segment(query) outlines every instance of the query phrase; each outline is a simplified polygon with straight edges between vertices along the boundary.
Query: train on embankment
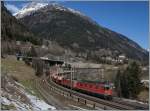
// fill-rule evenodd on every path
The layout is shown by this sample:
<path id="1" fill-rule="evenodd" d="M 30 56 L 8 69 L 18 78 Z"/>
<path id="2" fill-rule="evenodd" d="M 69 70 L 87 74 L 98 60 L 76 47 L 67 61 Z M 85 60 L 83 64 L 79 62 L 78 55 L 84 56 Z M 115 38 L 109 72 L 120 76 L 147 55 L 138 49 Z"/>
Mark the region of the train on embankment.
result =
<path id="1" fill-rule="evenodd" d="M 56 74 L 52 74 L 51 77 L 52 81 L 53 81 L 58 84 L 64 86 L 62 87 L 66 87 L 80 92 L 90 95 L 105 99 L 110 100 L 112 100 L 112 96 L 113 92 L 112 85 L 110 82 L 97 82 L 87 81 L 83 81 L 73 80 L 67 79 L 62 75 Z"/>
<path id="2" fill-rule="evenodd" d="M 99 97 L 105 99 L 111 100 L 112 99 L 113 91 L 113 87 L 111 83 L 109 82 L 101 82 L 85 81 L 73 80 L 65 78 L 64 75 L 56 73 L 52 73 L 48 71 L 46 74 L 47 75 L 51 74 L 50 75 L 50 78 L 56 83 L 63 86 L 80 92 L 94 96 Z M 64 62 L 62 61 L 56 61 L 44 58 L 39 58 L 36 60 L 42 60 L 46 63 L 47 62 L 52 66 L 56 66 L 54 65 L 59 64 L 61 67 L 63 63 L 64 65 Z M 23 57 L 24 60 L 26 60 L 26 59 L 31 62 L 32 61 L 35 59 L 31 57 Z M 71 65 L 67 65 L 67 68 L 71 69 Z M 16 56 L 19 57 L 20 59 L 20 56 Z M 55 72 L 57 69 L 56 67 Z"/>

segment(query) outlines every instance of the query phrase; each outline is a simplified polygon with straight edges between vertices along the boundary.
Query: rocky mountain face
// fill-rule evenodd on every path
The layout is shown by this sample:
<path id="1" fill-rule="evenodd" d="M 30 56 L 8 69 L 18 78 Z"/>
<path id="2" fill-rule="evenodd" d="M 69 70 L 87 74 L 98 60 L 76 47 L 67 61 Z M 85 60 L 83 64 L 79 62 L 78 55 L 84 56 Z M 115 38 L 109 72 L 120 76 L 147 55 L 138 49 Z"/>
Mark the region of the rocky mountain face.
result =
<path id="1" fill-rule="evenodd" d="M 1 36 L 2 40 L 8 41 L 9 40 L 16 40 L 25 41 L 29 41 L 35 44 L 39 44 L 40 40 L 37 38 L 35 38 L 35 35 L 25 26 L 13 16 L 12 15 L 6 8 L 4 5 L 4 2 L 1 2 L 1 29 L 2 33 L 1 33 L 2 35 Z"/>
<path id="2" fill-rule="evenodd" d="M 42 37 L 53 41 L 57 41 L 61 46 L 70 48 L 77 52 L 93 53 L 97 53 L 97 55 L 109 56 L 109 54 L 103 55 L 102 52 L 103 54 L 102 49 L 103 50 L 110 53 L 110 55 L 124 54 L 128 57 L 133 59 L 137 59 L 142 61 L 144 60 L 148 60 L 148 52 L 141 48 L 138 44 L 124 36 L 120 34 L 103 27 L 99 25 L 88 17 L 81 13 L 72 9 L 64 7 L 60 5 L 56 4 L 50 4 L 19 19 L 25 25 L 34 33 Z"/>
<path id="3" fill-rule="evenodd" d="M 83 56 L 85 57 L 89 56 L 96 57 L 104 57 L 108 56 L 115 57 L 121 54 L 123 54 L 130 58 L 139 60 L 143 61 L 147 61 L 148 59 L 148 52 L 141 48 L 138 44 L 124 36 L 120 34 L 103 27 L 99 25 L 94 21 L 90 18 L 86 16 L 78 11 L 68 8 L 62 6 L 57 4 L 49 4 L 33 3 L 29 4 L 22 9 L 17 13 L 15 14 L 16 18 L 12 16 L 9 12 L 4 6 L 3 1 L 2 3 L 2 39 L 12 39 L 19 40 L 23 38 L 25 38 L 25 40 L 29 40 L 34 41 L 39 40 L 39 37 L 53 41 L 57 42 L 60 45 L 64 48 L 79 53 L 79 56 Z M 33 37 L 35 34 L 38 38 Z"/>
<path id="4" fill-rule="evenodd" d="M 47 5 L 49 4 L 46 3 L 39 3 L 33 2 L 24 7 L 18 12 L 13 15 L 17 18 L 23 18 L 25 16 L 29 15 L 34 12 L 46 6 Z"/>

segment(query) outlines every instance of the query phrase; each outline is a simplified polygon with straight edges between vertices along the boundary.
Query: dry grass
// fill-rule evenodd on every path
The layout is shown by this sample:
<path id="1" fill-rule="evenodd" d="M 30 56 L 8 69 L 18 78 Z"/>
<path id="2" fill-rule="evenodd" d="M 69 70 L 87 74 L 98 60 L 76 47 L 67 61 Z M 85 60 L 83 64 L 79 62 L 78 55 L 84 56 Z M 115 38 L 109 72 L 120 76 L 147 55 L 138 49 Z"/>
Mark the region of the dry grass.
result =
<path id="1" fill-rule="evenodd" d="M 143 92 L 142 90 L 138 96 L 138 98 L 142 101 L 148 101 L 149 99 L 149 91 L 147 90 L 143 90 Z"/>
<path id="2" fill-rule="evenodd" d="M 28 66 L 22 61 L 17 61 L 15 56 L 9 56 L 5 59 L 2 59 L 1 62 L 2 74 L 8 73 L 6 74 L 13 76 L 19 80 L 19 82 L 21 82 L 25 80 L 34 79 L 37 77 L 33 74 L 35 74 L 34 69 L 33 69 L 29 66 Z"/>
<path id="3" fill-rule="evenodd" d="M 3 59 L 1 59 L 1 68 L 2 74 L 6 74 L 7 72 L 7 75 L 12 76 L 13 79 L 18 81 L 20 83 L 25 86 L 28 92 L 41 98 L 41 97 L 36 88 L 35 87 L 34 80 L 38 78 L 35 76 L 35 72 L 33 68 L 31 66 L 27 66 L 24 62 L 25 61 L 17 61 L 16 57 L 14 56 L 8 56 L 7 58 Z"/>

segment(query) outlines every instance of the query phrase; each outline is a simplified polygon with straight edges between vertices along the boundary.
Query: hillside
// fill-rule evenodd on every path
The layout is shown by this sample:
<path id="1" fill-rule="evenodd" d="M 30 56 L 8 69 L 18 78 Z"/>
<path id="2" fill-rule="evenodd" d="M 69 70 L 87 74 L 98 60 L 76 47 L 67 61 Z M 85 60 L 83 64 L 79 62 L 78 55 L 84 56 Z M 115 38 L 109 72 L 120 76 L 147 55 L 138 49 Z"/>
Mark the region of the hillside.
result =
<path id="1" fill-rule="evenodd" d="M 14 56 L 7 56 L 7 58 L 3 59 L 1 59 L 2 64 L 1 65 L 1 104 L 1 110 L 8 110 L 13 111 L 11 110 L 23 111 L 27 110 L 30 111 L 30 110 L 34 111 L 38 111 L 51 109 L 55 109 L 56 108 L 50 105 L 49 105 L 44 101 L 42 96 L 38 90 L 35 85 L 35 80 L 38 79 L 35 75 L 35 73 L 34 69 L 29 66 L 28 66 L 22 61 L 17 61 L 16 57 Z"/>
<path id="2" fill-rule="evenodd" d="M 4 5 L 4 2 L 1 2 L 1 32 L 2 30 L 1 35 L 2 33 L 1 38 L 3 42 L 3 40 L 7 41 L 10 40 L 8 41 L 16 40 L 25 41 L 29 41 L 33 43 L 34 44 L 40 44 L 40 40 L 39 38 L 35 38 L 35 35 L 26 27 L 13 16 L 11 14 L 6 8 Z"/>
<path id="3" fill-rule="evenodd" d="M 95 57 L 110 56 L 115 57 L 121 54 L 125 54 L 128 58 L 134 59 L 142 61 L 147 61 L 148 59 L 148 52 L 140 47 L 138 44 L 131 40 L 126 37 L 125 36 L 110 30 L 99 25 L 88 17 L 81 13 L 72 9 L 64 7 L 60 5 L 56 4 L 50 4 L 25 16 L 19 19 L 19 20 L 35 34 L 38 36 L 48 39 L 52 41 L 56 41 L 62 46 L 65 48 L 69 48 L 74 51 L 77 52 L 81 52 L 89 55 L 93 57 Z"/>

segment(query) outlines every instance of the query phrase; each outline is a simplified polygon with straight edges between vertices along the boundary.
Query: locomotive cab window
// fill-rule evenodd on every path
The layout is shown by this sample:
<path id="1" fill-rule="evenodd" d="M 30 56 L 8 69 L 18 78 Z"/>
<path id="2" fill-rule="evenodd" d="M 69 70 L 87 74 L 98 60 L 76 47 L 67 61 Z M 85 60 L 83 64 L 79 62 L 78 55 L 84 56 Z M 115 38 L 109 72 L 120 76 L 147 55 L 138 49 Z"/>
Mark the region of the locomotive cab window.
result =
<path id="1" fill-rule="evenodd" d="M 105 90 L 109 90 L 109 87 L 105 87 Z"/>

